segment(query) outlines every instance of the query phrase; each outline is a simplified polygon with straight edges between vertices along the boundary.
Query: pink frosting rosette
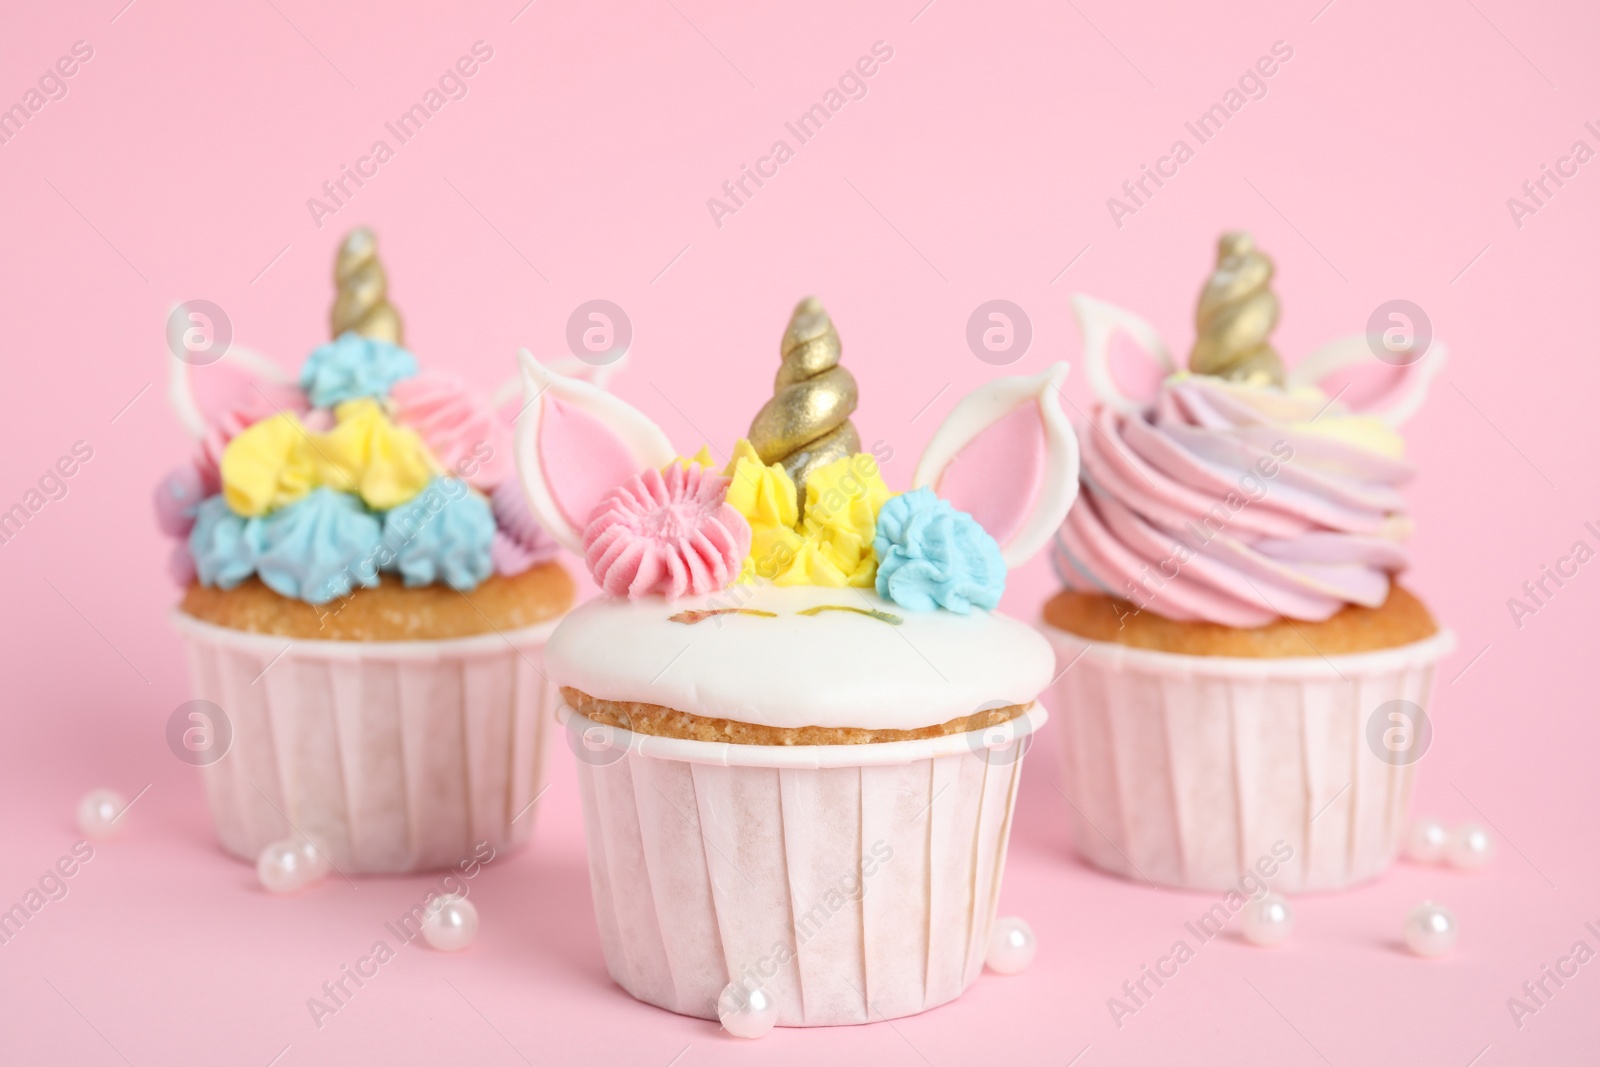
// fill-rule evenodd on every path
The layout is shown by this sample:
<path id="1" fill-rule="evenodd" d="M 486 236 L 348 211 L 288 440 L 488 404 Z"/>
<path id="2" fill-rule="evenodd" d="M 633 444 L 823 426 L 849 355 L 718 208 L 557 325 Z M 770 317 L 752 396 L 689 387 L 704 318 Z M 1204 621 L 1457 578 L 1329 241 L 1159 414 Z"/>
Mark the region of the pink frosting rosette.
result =
<path id="1" fill-rule="evenodd" d="M 509 478 L 514 467 L 510 429 L 485 399 L 472 392 L 461 379 L 447 372 L 425 372 L 396 383 L 388 393 L 396 422 L 415 430 L 442 464 L 476 488 L 489 491 Z"/>
<path id="2" fill-rule="evenodd" d="M 665 470 L 647 469 L 606 494 L 593 511 L 583 536 L 586 562 L 597 584 L 607 595 L 639 597 L 658 594 L 673 597 L 704 595 L 726 587 L 737 578 L 751 544 L 751 529 L 742 515 L 725 501 L 728 479 L 695 464 L 674 463 Z"/>

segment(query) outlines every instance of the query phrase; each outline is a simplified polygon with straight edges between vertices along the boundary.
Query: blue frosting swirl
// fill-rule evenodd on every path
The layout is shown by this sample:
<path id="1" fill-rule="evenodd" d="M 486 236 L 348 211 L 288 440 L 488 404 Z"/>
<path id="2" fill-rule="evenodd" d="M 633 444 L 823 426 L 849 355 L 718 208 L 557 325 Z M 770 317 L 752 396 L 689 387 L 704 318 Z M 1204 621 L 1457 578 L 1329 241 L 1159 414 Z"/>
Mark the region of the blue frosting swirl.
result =
<path id="1" fill-rule="evenodd" d="M 412 353 L 388 341 L 365 337 L 349 330 L 334 340 L 314 349 L 301 368 L 299 382 L 315 407 L 331 407 L 348 400 L 364 397 L 384 397 L 397 382 L 418 374 L 418 365 Z"/>
<path id="2" fill-rule="evenodd" d="M 965 615 L 974 607 L 993 610 L 998 604 L 1005 586 L 1006 567 L 996 541 L 968 514 L 958 511 L 926 487 L 890 498 L 879 511 L 873 544 L 878 560 L 876 588 L 879 595 L 909 609 L 923 611 L 941 608 Z"/>
<path id="3" fill-rule="evenodd" d="M 378 585 L 377 560 L 380 553 L 381 525 L 356 496 L 323 487 L 271 514 L 262 521 L 261 549 L 255 565 L 263 583 L 281 595 L 319 604 L 349 596 L 356 584 L 369 587 Z"/>
<path id="4" fill-rule="evenodd" d="M 439 580 L 462 592 L 473 590 L 493 572 L 491 548 L 496 528 L 490 504 L 456 478 L 436 477 L 413 499 L 385 513 L 382 551 L 389 567 L 399 573 L 407 586 L 422 586 Z"/>
<path id="5" fill-rule="evenodd" d="M 246 518 L 233 511 L 227 504 L 223 496 L 219 494 L 205 499 L 197 506 L 194 524 L 189 534 L 188 543 L 195 565 L 197 578 L 204 585 L 232 589 L 254 572 L 262 544 L 262 524 L 260 519 Z"/>

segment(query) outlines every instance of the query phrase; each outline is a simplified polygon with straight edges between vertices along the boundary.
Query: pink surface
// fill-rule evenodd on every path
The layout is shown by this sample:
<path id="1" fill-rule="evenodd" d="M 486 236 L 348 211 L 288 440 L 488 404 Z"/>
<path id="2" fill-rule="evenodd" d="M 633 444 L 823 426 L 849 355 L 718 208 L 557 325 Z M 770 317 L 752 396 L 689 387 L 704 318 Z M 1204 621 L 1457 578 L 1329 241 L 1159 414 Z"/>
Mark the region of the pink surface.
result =
<path id="1" fill-rule="evenodd" d="M 0 402 L 0 511 L 22 501 L 39 509 L 0 549 L 7 731 L 0 767 L 0 902 L 10 906 L 73 846 L 72 807 L 92 786 L 147 791 L 111 842 L 0 953 L 0 1062 L 85 1063 L 571 1062 L 967 1062 L 1006 1053 L 1023 1063 L 1187 1062 L 1552 1064 L 1593 1062 L 1600 976 L 1591 962 L 1518 1030 L 1505 1002 L 1600 922 L 1593 630 L 1600 580 L 1571 556 L 1576 541 L 1600 548 L 1592 315 L 1600 179 L 1571 155 L 1575 140 L 1600 148 L 1594 8 L 1566 3 L 1310 3 L 820 4 L 774 10 L 727 3 L 393 5 L 374 15 L 292 0 L 253 5 L 97 0 L 19 9 L 0 38 L 0 104 L 18 100 L 81 39 L 94 53 L 0 150 L 0 195 L 10 207 L 0 271 L 0 347 L 10 376 Z M 1105 1004 L 1212 902 L 1096 875 L 1073 858 L 1051 760 L 1028 767 L 1000 910 L 1032 921 L 1043 947 L 1025 976 L 984 978 L 954 1005 L 889 1026 L 775 1034 L 757 1049 L 731 1043 L 709 1025 L 636 1004 L 606 980 L 589 902 L 573 770 L 560 750 L 528 851 L 491 863 L 472 890 L 484 918 L 479 944 L 459 958 L 408 947 L 318 1031 L 304 1003 L 432 884 L 425 878 L 328 883 L 295 899 L 271 899 L 211 842 L 198 777 L 166 751 L 165 719 L 187 694 L 150 486 L 190 449 L 164 403 L 165 318 L 174 301 L 206 298 L 227 309 L 236 339 L 293 367 L 324 335 L 334 243 L 358 222 L 375 226 L 410 340 L 426 366 L 448 364 L 482 389 L 513 376 L 515 346 L 560 358 L 571 311 L 597 297 L 626 308 L 635 342 L 614 388 L 681 441 L 727 450 L 769 392 L 787 311 L 807 291 L 827 301 L 863 395 L 857 426 L 895 451 L 884 477 L 900 489 L 939 418 L 976 384 L 1081 356 L 1066 294 L 1079 288 L 1138 311 L 1185 351 L 1194 301 L 1222 227 L 1247 226 L 1277 263 L 1285 314 L 1275 340 L 1291 362 L 1400 297 L 1422 305 L 1453 357 L 1408 433 L 1421 476 L 1407 491 L 1418 524 L 1410 582 L 1458 633 L 1461 649 L 1442 666 L 1434 745 L 1419 770 L 1418 810 L 1497 827 L 1501 855 L 1481 877 L 1403 866 L 1369 889 L 1302 901 L 1292 946 L 1262 953 L 1228 936 L 1209 945 L 1119 1030 Z M 1034 340 L 1016 364 L 997 369 L 966 347 L 967 317 L 998 294 L 1027 310 Z M 1453 957 L 1422 963 L 1395 950 L 1404 911 L 1430 895 L 1457 911 L 1464 933 Z M 1281 40 L 1294 49 L 1227 125 L 1200 145 L 1186 129 Z M 386 129 L 482 39 L 494 50 L 420 131 L 401 144 Z M 787 128 L 881 40 L 893 51 L 822 129 L 801 143 Z M 305 202 L 344 165 L 370 176 L 319 230 Z M 1042 558 L 1010 578 L 1006 607 L 1029 618 L 1054 584 Z M 1170 170 L 1131 215 L 1106 205 L 1144 165 Z M 747 165 L 768 174 L 732 212 L 706 206 Z M 1087 382 L 1074 372 L 1066 395 L 1086 409 Z M 1161 162 L 1181 136 L 1194 156 Z"/>

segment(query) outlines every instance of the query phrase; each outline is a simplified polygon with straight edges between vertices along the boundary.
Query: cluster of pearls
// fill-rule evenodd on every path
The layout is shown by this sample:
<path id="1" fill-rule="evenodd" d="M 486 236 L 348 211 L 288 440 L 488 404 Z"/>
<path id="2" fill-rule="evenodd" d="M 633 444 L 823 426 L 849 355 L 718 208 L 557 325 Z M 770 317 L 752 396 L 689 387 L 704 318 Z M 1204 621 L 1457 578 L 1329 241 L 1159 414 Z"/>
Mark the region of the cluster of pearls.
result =
<path id="1" fill-rule="evenodd" d="M 1483 868 L 1493 857 L 1495 850 L 1494 840 L 1486 829 L 1474 823 L 1463 824 L 1452 831 L 1437 819 L 1425 818 L 1413 822 L 1408 835 L 1406 855 L 1413 862 L 1427 864 L 1446 863 L 1461 870 L 1475 870 Z"/>

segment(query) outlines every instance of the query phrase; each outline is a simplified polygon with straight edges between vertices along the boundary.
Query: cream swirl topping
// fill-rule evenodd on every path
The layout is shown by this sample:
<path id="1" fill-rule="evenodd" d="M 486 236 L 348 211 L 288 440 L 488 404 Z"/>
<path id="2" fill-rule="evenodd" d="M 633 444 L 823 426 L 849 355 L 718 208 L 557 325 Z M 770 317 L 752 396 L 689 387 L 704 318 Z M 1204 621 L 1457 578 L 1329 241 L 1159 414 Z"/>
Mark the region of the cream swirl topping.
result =
<path id="1" fill-rule="evenodd" d="M 1244 627 L 1262 626 L 1279 617 L 1324 620 L 1348 604 L 1377 607 L 1386 600 L 1391 576 L 1408 564 L 1402 543 L 1411 528 L 1399 487 L 1413 475 L 1398 434 L 1378 418 L 1355 413 L 1311 386 L 1284 388 L 1181 373 L 1168 378 L 1152 406 L 1132 413 L 1101 406 L 1081 431 L 1081 494 L 1058 534 L 1053 556 L 1058 574 L 1070 589 L 1106 593 L 1169 618 Z"/>

